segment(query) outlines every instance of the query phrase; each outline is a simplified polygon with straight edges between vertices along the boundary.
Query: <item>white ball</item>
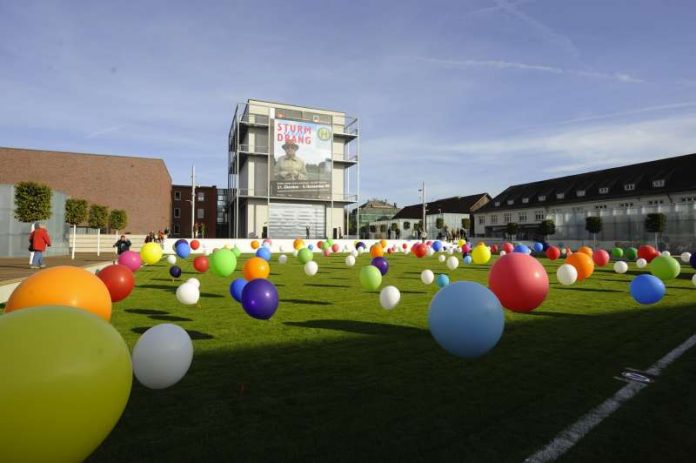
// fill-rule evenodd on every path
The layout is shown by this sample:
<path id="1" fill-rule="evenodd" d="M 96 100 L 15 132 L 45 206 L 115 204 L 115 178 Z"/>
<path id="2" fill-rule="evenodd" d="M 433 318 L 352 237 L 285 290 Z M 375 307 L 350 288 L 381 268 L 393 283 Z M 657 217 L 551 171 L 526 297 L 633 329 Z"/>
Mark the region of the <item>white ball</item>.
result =
<path id="1" fill-rule="evenodd" d="M 636 262 L 636 266 L 639 268 L 643 268 L 647 266 L 647 262 L 646 259 L 642 258 L 639 258 Z"/>
<path id="2" fill-rule="evenodd" d="M 691 253 L 687 252 L 683 252 L 680 257 L 683 263 L 690 263 Z"/>
<path id="3" fill-rule="evenodd" d="M 279 252 L 283 253 L 284 251 L 284 247 L 285 246 L 281 245 L 279 247 Z"/>
<path id="4" fill-rule="evenodd" d="M 190 277 L 185 283 L 189 284 L 193 284 L 196 288 L 200 288 L 200 281 L 196 278 L 194 277 Z"/>
<path id="5" fill-rule="evenodd" d="M 283 254 L 279 256 L 278 260 L 279 264 L 285 264 L 287 261 L 287 256 L 284 254 Z"/>
<path id="6" fill-rule="evenodd" d="M 500 257 L 501 257 L 507 254 L 506 251 L 502 250 L 499 253 Z"/>
<path id="7" fill-rule="evenodd" d="M 172 254 L 167 257 L 167 260 L 168 264 L 173 265 L 175 264 L 177 260 L 175 255 Z"/>
<path id="8" fill-rule="evenodd" d="M 174 324 L 165 323 L 153 327 L 144 332 L 135 345 L 132 354 L 132 362 L 134 374 L 140 383 L 151 389 L 162 389 L 173 385 L 182 379 L 187 372 L 191 364 L 193 355 L 193 345 L 190 337 L 184 329 Z"/>
<path id="9" fill-rule="evenodd" d="M 439 255 L 438 259 L 440 263 L 444 263 L 446 259 L 446 256 L 444 255 Z"/>
<path id="10" fill-rule="evenodd" d="M 357 250 L 353 250 L 351 253 L 352 256 L 354 257 L 358 257 L 359 253 Z"/>
<path id="11" fill-rule="evenodd" d="M 394 286 L 386 286 L 381 290 L 379 298 L 381 306 L 386 310 L 390 310 L 394 308 L 398 304 L 400 300 L 400 291 Z"/>
<path id="12" fill-rule="evenodd" d="M 449 256 L 446 261 L 446 265 L 449 270 L 455 270 L 459 265 L 459 259 L 455 256 Z"/>
<path id="13" fill-rule="evenodd" d="M 421 280 L 424 284 L 428 285 L 432 284 L 435 278 L 434 273 L 430 270 L 425 270 L 421 272 Z"/>
<path id="14" fill-rule="evenodd" d="M 662 252 L 661 255 L 664 256 L 670 257 L 671 255 L 670 251 L 665 250 L 665 251 Z"/>
<path id="15" fill-rule="evenodd" d="M 558 268 L 556 273 L 557 279 L 562 285 L 571 285 L 577 281 L 578 273 L 575 267 L 569 264 L 563 264 Z"/>
<path id="16" fill-rule="evenodd" d="M 427 256 L 431 256 L 436 252 L 430 247 L 428 247 L 426 254 Z"/>
<path id="17" fill-rule="evenodd" d="M 314 276 L 318 271 L 318 266 L 317 262 L 313 261 L 308 261 L 304 266 L 304 271 L 306 275 L 310 276 Z"/>
<path id="18" fill-rule="evenodd" d="M 692 282 L 695 287 L 696 285 L 696 274 L 694 274 L 692 278 Z"/>
<path id="19" fill-rule="evenodd" d="M 348 255 L 345 260 L 345 262 L 346 266 L 351 267 L 353 267 L 355 264 L 356 260 L 354 255 Z"/>
<path id="20" fill-rule="evenodd" d="M 199 299 L 200 295 L 199 288 L 194 284 L 188 282 L 179 286 L 176 291 L 176 297 L 179 302 L 185 305 L 192 305 L 197 303 Z"/>
<path id="21" fill-rule="evenodd" d="M 449 255 L 453 255 L 454 253 L 454 248 L 452 248 L 450 247 L 447 251 Z"/>
<path id="22" fill-rule="evenodd" d="M 299 252 L 298 250 L 293 250 L 293 257 L 297 257 Z"/>
<path id="23" fill-rule="evenodd" d="M 627 272 L 629 268 L 627 263 L 624 261 L 616 261 L 613 267 L 615 272 L 619 274 L 623 274 Z"/>

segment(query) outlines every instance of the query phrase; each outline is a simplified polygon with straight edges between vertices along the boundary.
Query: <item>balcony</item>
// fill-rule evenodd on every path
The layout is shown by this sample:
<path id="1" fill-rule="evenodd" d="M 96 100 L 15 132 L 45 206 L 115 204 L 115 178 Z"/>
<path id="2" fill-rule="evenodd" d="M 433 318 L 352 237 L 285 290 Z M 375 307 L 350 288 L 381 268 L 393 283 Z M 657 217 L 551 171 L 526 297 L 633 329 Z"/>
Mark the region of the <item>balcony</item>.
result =
<path id="1" fill-rule="evenodd" d="M 351 203 L 356 203 L 358 199 L 357 194 L 343 193 L 334 193 L 331 197 L 323 198 L 303 198 L 281 197 L 268 196 L 268 191 L 265 187 L 256 189 L 240 188 L 242 189 L 234 188 L 231 189 L 231 199 L 233 200 L 238 197 L 241 198 L 268 198 L 272 201 L 301 201 L 320 202 Z"/>

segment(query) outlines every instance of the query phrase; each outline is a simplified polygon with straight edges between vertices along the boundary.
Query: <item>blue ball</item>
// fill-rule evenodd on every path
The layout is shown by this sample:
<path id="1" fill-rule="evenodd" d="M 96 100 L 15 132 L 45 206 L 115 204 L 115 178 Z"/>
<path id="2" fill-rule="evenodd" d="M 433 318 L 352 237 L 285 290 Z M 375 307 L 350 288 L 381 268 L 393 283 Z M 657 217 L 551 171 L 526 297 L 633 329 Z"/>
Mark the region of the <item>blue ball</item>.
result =
<path id="1" fill-rule="evenodd" d="M 551 245 L 547 242 L 545 241 L 543 242 L 542 243 L 544 253 L 546 250 L 547 252 L 547 250 L 550 246 Z"/>
<path id="2" fill-rule="evenodd" d="M 521 244 L 516 245 L 512 251 L 518 253 L 531 254 L 531 252 L 530 248 L 525 245 Z"/>
<path id="3" fill-rule="evenodd" d="M 314 249 L 314 245 L 312 244 L 310 244 L 306 247 L 311 251 Z"/>
<path id="4" fill-rule="evenodd" d="M 666 290 L 664 283 L 658 278 L 650 274 L 642 274 L 635 278 L 630 285 L 630 292 L 632 297 L 640 304 L 652 304 L 661 300 L 665 294 Z"/>
<path id="5" fill-rule="evenodd" d="M 269 248 L 267 247 L 261 247 L 259 248 L 258 248 L 255 254 L 257 258 L 258 257 L 268 261 L 272 260 L 271 259 L 271 252 Z"/>
<path id="6" fill-rule="evenodd" d="M 171 267 L 170 267 L 169 271 L 170 275 L 174 278 L 178 278 L 181 276 L 182 272 L 181 268 L 175 265 Z"/>
<path id="7" fill-rule="evenodd" d="M 443 288 L 449 285 L 449 279 L 448 275 L 444 274 L 439 274 L 436 278 L 436 283 L 439 288 Z"/>
<path id="8" fill-rule="evenodd" d="M 429 329 L 436 342 L 444 349 L 453 355 L 464 358 L 476 358 L 488 352 L 497 344 L 502 335 L 504 327 L 504 314 L 501 304 L 493 292 L 479 283 L 460 281 L 452 284 L 436 293 L 430 304 L 428 319 Z"/>
<path id="9" fill-rule="evenodd" d="M 539 253 L 542 252 L 544 250 L 544 246 L 543 244 L 539 242 L 535 242 L 533 246 L 534 253 L 535 252 Z"/>
<path id="10" fill-rule="evenodd" d="M 690 260 L 690 264 L 695 270 L 696 268 L 696 250 L 693 251 L 695 252 L 692 252 Z"/>
<path id="11" fill-rule="evenodd" d="M 187 240 L 185 239 L 179 239 L 173 244 L 172 249 L 174 251 L 176 251 L 176 248 L 179 244 L 184 243 L 188 244 Z"/>
<path id="12" fill-rule="evenodd" d="M 238 278 L 231 282 L 229 287 L 229 291 L 231 295 L 237 302 L 241 302 L 242 292 L 243 289 L 248 282 L 242 278 Z"/>
<path id="13" fill-rule="evenodd" d="M 463 260 L 464 264 L 471 264 L 472 260 L 472 257 L 470 255 L 466 255 Z"/>
<path id="14" fill-rule="evenodd" d="M 184 242 L 182 242 L 177 245 L 175 249 L 177 256 L 183 259 L 187 258 L 190 255 L 191 249 L 188 243 Z"/>
<path id="15" fill-rule="evenodd" d="M 355 249 L 359 249 L 361 248 L 366 249 L 366 247 L 365 243 L 361 242 L 356 243 L 355 247 L 357 248 Z"/>
<path id="16" fill-rule="evenodd" d="M 440 252 L 438 251 L 442 250 L 443 246 L 442 242 L 438 240 L 432 243 L 432 247 L 435 252 Z"/>

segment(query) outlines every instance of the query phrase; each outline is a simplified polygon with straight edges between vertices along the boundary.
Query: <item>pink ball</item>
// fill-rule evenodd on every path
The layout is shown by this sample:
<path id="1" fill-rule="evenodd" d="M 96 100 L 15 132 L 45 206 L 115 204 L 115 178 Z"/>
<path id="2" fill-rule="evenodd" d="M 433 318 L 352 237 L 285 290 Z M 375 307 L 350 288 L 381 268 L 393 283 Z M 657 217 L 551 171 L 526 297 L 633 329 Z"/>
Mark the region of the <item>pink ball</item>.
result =
<path id="1" fill-rule="evenodd" d="M 592 258 L 596 266 L 602 267 L 608 264 L 610 260 L 610 255 L 606 250 L 602 249 L 598 249 L 593 252 Z"/>
<path id="2" fill-rule="evenodd" d="M 489 288 L 498 298 L 504 307 L 515 312 L 530 312 L 542 304 L 549 291 L 549 282 L 547 273 L 542 264 L 536 259 L 526 254 L 512 252 L 498 259 L 492 267 L 489 276 Z"/>
<path id="3" fill-rule="evenodd" d="M 118 259 L 118 263 L 127 267 L 133 272 L 135 272 L 142 266 L 142 262 L 140 254 L 133 251 L 126 251 L 120 255 Z"/>
<path id="4" fill-rule="evenodd" d="M 325 257 L 326 255 L 326 257 L 330 256 L 331 253 L 329 249 L 327 249 L 323 251 Z"/>
<path id="5" fill-rule="evenodd" d="M 471 248 L 469 244 L 464 244 L 461 249 L 462 251 L 462 253 L 467 253 L 471 251 Z"/>
<path id="6" fill-rule="evenodd" d="M 338 252 L 340 250 L 340 246 L 337 244 L 333 244 L 332 248 L 331 248 L 333 252 Z"/>
<path id="7" fill-rule="evenodd" d="M 507 242 L 502 245 L 502 250 L 506 252 L 506 254 L 508 254 L 512 253 L 514 249 L 514 245 L 511 243 Z"/>

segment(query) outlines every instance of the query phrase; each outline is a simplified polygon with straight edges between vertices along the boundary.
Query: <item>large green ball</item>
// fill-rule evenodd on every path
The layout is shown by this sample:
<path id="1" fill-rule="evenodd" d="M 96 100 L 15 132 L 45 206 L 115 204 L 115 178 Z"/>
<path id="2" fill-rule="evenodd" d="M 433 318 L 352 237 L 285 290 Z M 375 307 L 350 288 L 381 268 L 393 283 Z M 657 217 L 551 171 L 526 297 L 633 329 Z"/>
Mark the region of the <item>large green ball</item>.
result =
<path id="1" fill-rule="evenodd" d="M 362 268 L 359 275 L 360 282 L 364 289 L 369 291 L 373 291 L 377 290 L 380 286 L 382 281 L 382 275 L 378 268 L 374 266 L 370 265 Z"/>
<path id="2" fill-rule="evenodd" d="M 637 249 L 632 247 L 631 247 L 624 249 L 624 257 L 629 260 L 634 261 L 637 259 Z"/>
<path id="3" fill-rule="evenodd" d="M 680 274 L 681 267 L 678 261 L 672 257 L 668 256 L 659 256 L 650 261 L 650 270 L 651 274 L 663 281 L 674 279 Z"/>
<path id="4" fill-rule="evenodd" d="M 308 248 L 304 248 L 299 251 L 298 256 L 297 256 L 300 263 L 304 265 L 308 262 L 313 260 L 313 253 Z"/>
<path id="5" fill-rule="evenodd" d="M 232 250 L 225 248 L 215 250 L 209 257 L 209 266 L 212 273 L 218 276 L 225 277 L 229 276 L 235 269 L 237 260 Z"/>
<path id="6" fill-rule="evenodd" d="M 611 253 L 613 258 L 618 259 L 622 257 L 623 257 L 624 253 L 623 249 L 619 248 L 620 247 L 616 247 L 612 249 Z"/>

